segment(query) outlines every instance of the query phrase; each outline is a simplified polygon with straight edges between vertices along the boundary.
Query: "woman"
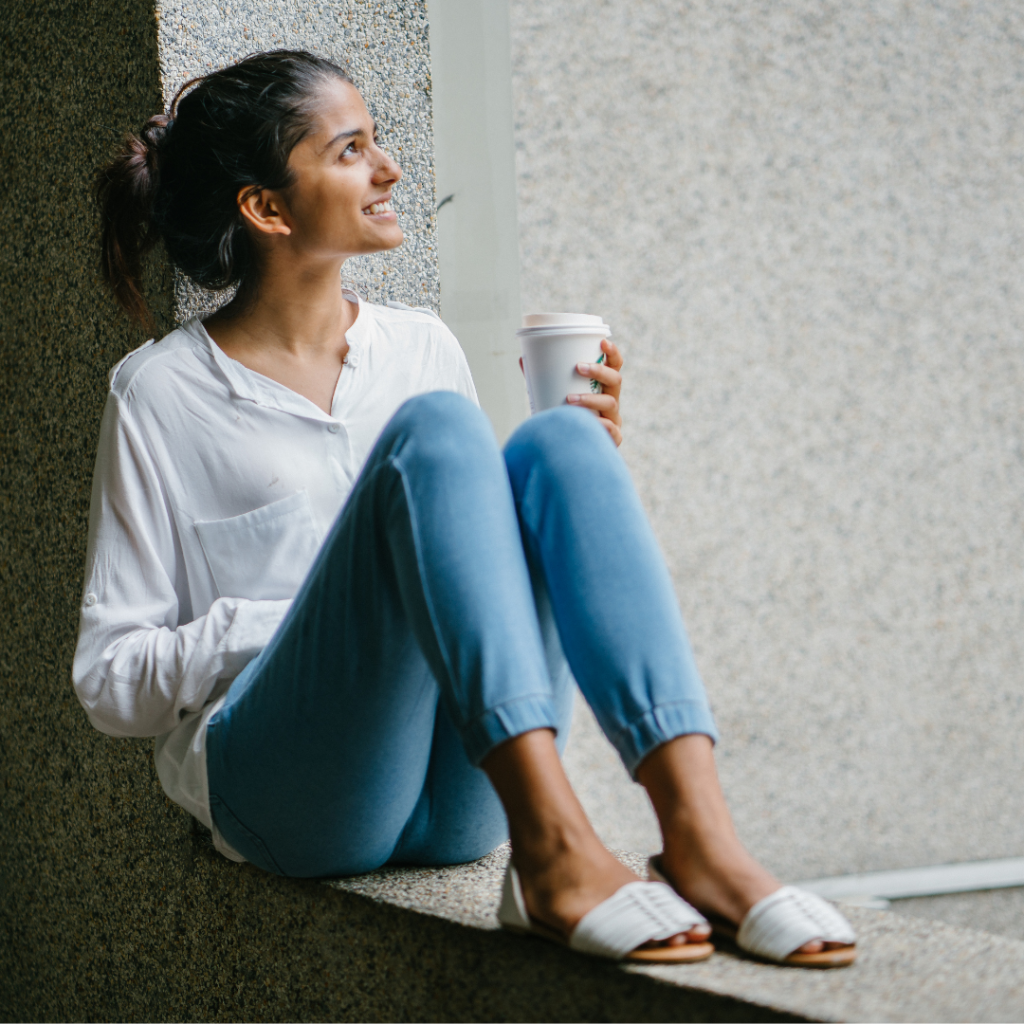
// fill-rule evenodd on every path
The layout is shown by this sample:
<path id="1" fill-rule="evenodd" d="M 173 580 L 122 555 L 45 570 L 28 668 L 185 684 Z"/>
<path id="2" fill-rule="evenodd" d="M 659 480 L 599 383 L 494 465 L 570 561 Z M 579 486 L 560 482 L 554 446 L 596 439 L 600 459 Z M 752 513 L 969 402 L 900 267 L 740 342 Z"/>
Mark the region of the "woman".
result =
<path id="1" fill-rule="evenodd" d="M 114 367 L 97 457 L 75 686 L 93 724 L 111 735 L 155 735 L 157 772 L 168 795 L 210 827 L 222 853 L 284 875 L 308 877 L 360 873 L 387 863 L 443 864 L 476 860 L 511 835 L 512 855 L 499 917 L 505 926 L 555 939 L 600 956 L 679 962 L 710 956 L 708 917 L 754 954 L 794 964 L 834 966 L 852 962 L 854 936 L 842 916 L 818 898 L 781 886 L 739 846 L 716 778 L 712 753 L 715 729 L 663 562 L 618 453 L 621 355 L 606 341 L 607 364 L 579 367 L 605 389 L 527 421 L 499 453 L 457 342 L 430 311 L 372 306 L 340 286 L 345 258 L 395 248 L 404 238 L 390 199 L 402 171 L 377 145 L 373 122 L 351 80 L 335 65 L 308 53 L 281 51 L 254 56 L 183 87 L 167 116 L 155 116 L 100 175 L 104 274 L 121 305 L 140 321 L 148 316 L 140 285 L 143 255 L 159 239 L 180 270 L 207 288 L 238 286 L 235 297 L 206 321 L 193 320 Z M 602 847 L 569 786 L 559 760 L 573 696 L 568 666 L 628 768 L 651 795 L 665 838 L 654 881 L 640 881 Z"/>

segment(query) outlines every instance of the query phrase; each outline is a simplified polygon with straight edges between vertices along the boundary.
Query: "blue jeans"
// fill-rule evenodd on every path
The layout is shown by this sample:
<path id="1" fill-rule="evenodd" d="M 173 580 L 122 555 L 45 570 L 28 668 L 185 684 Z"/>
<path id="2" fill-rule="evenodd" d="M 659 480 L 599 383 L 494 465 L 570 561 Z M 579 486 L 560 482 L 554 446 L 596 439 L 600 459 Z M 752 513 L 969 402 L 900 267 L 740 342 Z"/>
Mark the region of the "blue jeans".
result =
<path id="1" fill-rule="evenodd" d="M 388 863 L 445 864 L 479 859 L 506 838 L 503 808 L 479 764 L 496 745 L 528 730 L 551 727 L 564 745 L 571 713 L 572 675 L 630 772 L 657 746 L 683 733 L 717 734 L 666 568 L 627 471 L 611 440 L 591 412 L 565 407 L 532 417 L 515 432 L 501 455 L 484 413 L 459 395 L 437 392 L 406 402 L 385 428 L 282 624 L 264 651 L 234 680 L 207 733 L 207 761 L 212 817 L 225 839 L 250 861 L 269 871 L 296 877 L 355 875 Z"/>

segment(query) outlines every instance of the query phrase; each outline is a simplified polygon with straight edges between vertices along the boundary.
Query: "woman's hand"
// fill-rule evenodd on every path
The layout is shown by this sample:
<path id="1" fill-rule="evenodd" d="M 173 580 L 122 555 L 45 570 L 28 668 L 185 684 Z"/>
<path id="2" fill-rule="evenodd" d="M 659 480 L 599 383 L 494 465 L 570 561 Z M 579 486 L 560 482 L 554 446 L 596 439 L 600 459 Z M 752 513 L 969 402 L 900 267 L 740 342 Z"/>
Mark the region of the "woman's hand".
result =
<path id="1" fill-rule="evenodd" d="M 605 338 L 600 345 L 604 355 L 603 363 L 577 363 L 577 372 L 582 376 L 599 382 L 603 387 L 603 393 L 585 394 L 571 394 L 566 397 L 568 403 L 591 409 L 597 412 L 603 425 L 617 446 L 622 444 L 622 420 L 619 408 L 619 400 L 622 382 L 621 371 L 623 364 L 623 358 L 616 345 Z"/>

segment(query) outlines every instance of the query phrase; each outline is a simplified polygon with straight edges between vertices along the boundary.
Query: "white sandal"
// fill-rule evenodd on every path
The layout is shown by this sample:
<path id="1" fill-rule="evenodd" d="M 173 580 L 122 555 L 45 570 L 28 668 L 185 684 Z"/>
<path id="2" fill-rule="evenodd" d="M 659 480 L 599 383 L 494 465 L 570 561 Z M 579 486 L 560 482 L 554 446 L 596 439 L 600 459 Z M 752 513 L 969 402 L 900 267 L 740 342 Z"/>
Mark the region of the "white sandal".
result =
<path id="1" fill-rule="evenodd" d="M 533 934 L 559 943 L 577 951 L 610 959 L 666 963 L 682 963 L 706 960 L 715 949 L 711 942 L 692 943 L 639 949 L 644 943 L 664 940 L 708 921 L 664 883 L 640 881 L 627 884 L 584 916 L 567 939 L 556 930 L 531 918 L 526 907 L 516 869 L 509 863 L 505 876 L 498 918 L 503 928 L 522 934 Z"/>
<path id="2" fill-rule="evenodd" d="M 711 922 L 713 929 L 734 941 L 740 949 L 758 958 L 786 965 L 816 968 L 831 968 L 848 966 L 856 960 L 855 933 L 846 918 L 829 903 L 817 895 L 793 886 L 784 886 L 758 902 L 749 910 L 738 929 L 728 921 L 712 917 Z M 797 952 L 803 945 L 813 941 L 844 943 L 843 948 L 823 950 L 817 953 Z M 649 877 L 671 885 L 661 871 L 656 856 L 648 861 Z"/>

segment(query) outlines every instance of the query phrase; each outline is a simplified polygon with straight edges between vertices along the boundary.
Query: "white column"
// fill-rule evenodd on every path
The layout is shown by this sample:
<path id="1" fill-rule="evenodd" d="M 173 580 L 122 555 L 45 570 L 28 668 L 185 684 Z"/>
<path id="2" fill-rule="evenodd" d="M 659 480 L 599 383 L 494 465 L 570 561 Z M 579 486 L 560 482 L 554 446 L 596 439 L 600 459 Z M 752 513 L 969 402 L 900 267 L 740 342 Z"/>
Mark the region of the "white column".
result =
<path id="1" fill-rule="evenodd" d="M 520 322 L 519 267 L 509 28 L 507 0 L 428 0 L 432 72 L 438 252 L 442 316 L 459 339 L 467 355 L 483 406 L 502 441 L 528 413 L 525 389 L 518 365 L 519 347 L 514 333 Z"/>

